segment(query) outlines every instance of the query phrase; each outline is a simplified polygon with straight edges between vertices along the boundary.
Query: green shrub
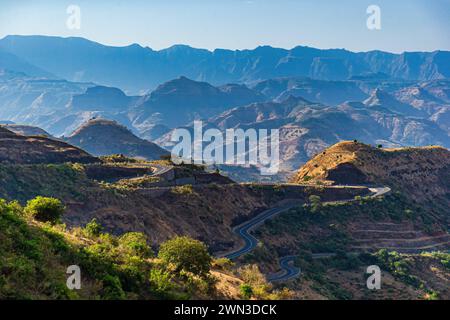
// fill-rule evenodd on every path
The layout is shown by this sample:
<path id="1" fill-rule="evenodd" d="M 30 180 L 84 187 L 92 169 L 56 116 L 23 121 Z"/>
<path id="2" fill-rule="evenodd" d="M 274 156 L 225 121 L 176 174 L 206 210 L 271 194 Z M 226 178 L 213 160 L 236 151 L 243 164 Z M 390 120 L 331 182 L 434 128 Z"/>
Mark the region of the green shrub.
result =
<path id="1" fill-rule="evenodd" d="M 321 205 L 321 200 L 320 196 L 314 195 L 310 195 L 309 197 L 309 201 L 311 205 L 311 212 L 315 213 L 316 212 L 320 209 Z"/>
<path id="2" fill-rule="evenodd" d="M 249 299 L 251 298 L 253 294 L 253 290 L 251 286 L 247 284 L 242 284 L 240 287 L 240 293 L 243 299 Z"/>
<path id="3" fill-rule="evenodd" d="M 165 294 L 173 288 L 174 286 L 172 282 L 172 276 L 169 272 L 159 269 L 155 268 L 150 271 L 150 273 L 149 280 L 153 290 L 158 293 L 161 294 Z"/>
<path id="4" fill-rule="evenodd" d="M 432 291 L 427 292 L 424 297 L 425 300 L 438 300 L 439 298 L 439 294 L 437 292 L 430 290 Z"/>
<path id="5" fill-rule="evenodd" d="M 121 283 L 118 277 L 110 275 L 107 275 L 103 278 L 102 283 L 103 284 L 102 297 L 103 299 L 112 300 L 126 299 L 125 298 L 126 296 L 124 291 L 123 291 Z"/>
<path id="6" fill-rule="evenodd" d="M 199 276 L 206 276 L 209 272 L 211 267 L 212 259 L 208 252 L 206 245 L 200 241 L 192 239 L 188 237 L 177 237 L 161 244 L 160 250 L 158 256 L 161 260 L 167 264 L 170 264 L 174 266 L 176 272 L 190 272 Z"/>
<path id="7" fill-rule="evenodd" d="M 136 232 L 130 232 L 126 233 L 119 237 L 119 246 L 123 248 L 129 255 L 133 256 L 137 256 L 143 258 L 147 258 L 152 256 L 153 254 L 151 249 L 147 243 L 147 238 L 144 233 Z"/>
<path id="8" fill-rule="evenodd" d="M 65 208 L 62 204 L 60 200 L 54 198 L 38 196 L 38 197 L 28 201 L 24 211 L 39 221 L 56 223 L 59 222 L 61 217 L 64 212 Z"/>
<path id="9" fill-rule="evenodd" d="M 394 251 L 389 251 L 385 249 L 381 249 L 376 253 L 374 255 L 379 261 L 380 266 L 386 270 L 390 271 L 395 277 L 410 285 L 414 286 L 415 288 L 419 288 L 423 282 L 415 276 L 411 274 L 410 270 L 410 265 L 408 261 L 406 256 L 400 254 Z"/>
<path id="10" fill-rule="evenodd" d="M 235 264 L 230 259 L 226 258 L 218 258 L 213 261 L 213 267 L 223 270 L 231 270 L 231 269 Z"/>
<path id="11" fill-rule="evenodd" d="M 94 237 L 98 237 L 101 233 L 103 229 L 103 227 L 99 224 L 95 218 L 94 218 L 85 226 L 84 231 L 87 236 Z"/>
<path id="12" fill-rule="evenodd" d="M 193 186 L 189 184 L 187 184 L 185 185 L 173 187 L 171 191 L 176 194 L 181 194 L 185 195 L 192 194 L 193 192 Z"/>
<path id="13" fill-rule="evenodd" d="M 265 276 L 261 272 L 257 264 L 252 264 L 250 265 L 245 265 L 237 270 L 245 284 L 251 285 L 252 292 L 252 296 L 258 299 L 262 299 L 266 300 L 270 298 L 270 293 L 272 286 L 267 281 Z"/>

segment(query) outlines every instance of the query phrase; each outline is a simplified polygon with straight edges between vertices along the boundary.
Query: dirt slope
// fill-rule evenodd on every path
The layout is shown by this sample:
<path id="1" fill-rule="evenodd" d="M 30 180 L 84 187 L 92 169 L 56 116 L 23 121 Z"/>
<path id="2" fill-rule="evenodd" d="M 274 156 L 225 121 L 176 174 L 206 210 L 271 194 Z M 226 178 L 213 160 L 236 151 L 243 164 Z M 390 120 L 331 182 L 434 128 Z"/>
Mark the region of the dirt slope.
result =
<path id="1" fill-rule="evenodd" d="M 39 136 L 34 136 L 28 137 L 17 134 L 0 126 L 0 162 L 18 164 L 55 163 L 74 162 L 85 163 L 97 162 L 99 160 L 82 150 L 66 143 Z"/>

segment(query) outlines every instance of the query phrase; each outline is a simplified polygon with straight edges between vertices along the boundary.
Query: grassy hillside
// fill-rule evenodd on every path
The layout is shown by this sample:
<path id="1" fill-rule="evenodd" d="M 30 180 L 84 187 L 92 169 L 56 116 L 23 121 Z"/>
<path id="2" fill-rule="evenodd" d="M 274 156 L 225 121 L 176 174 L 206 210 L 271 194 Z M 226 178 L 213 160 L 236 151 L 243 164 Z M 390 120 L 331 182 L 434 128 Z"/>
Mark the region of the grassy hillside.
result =
<path id="1" fill-rule="evenodd" d="M 121 240 L 106 234 L 100 234 L 96 236 L 89 235 L 87 230 L 79 229 L 72 231 L 67 231 L 63 225 L 54 226 L 36 221 L 26 216 L 21 206 L 15 202 L 8 203 L 1 199 L 0 204 L 0 250 L 2 259 L 0 261 L 1 276 L 0 285 L 0 297 L 16 299 L 111 299 L 131 297 L 155 297 L 154 287 L 144 286 L 146 269 L 150 268 L 144 257 L 131 249 Z M 82 271 L 82 290 L 70 291 L 66 285 L 66 270 L 68 266 L 74 264 L 79 265 Z"/>
<path id="2" fill-rule="evenodd" d="M 133 232 L 116 236 L 103 232 L 101 226 L 94 220 L 82 228 L 67 229 L 65 225 L 38 221 L 33 218 L 18 203 L 0 200 L 0 299 L 153 299 L 226 298 L 239 299 L 244 297 L 240 287 L 245 283 L 250 283 L 251 279 L 243 272 L 224 259 L 212 260 L 202 243 L 188 238 L 176 238 L 162 244 L 158 254 L 154 253 L 147 243 L 145 234 Z M 66 285 L 67 276 L 66 271 L 69 265 L 78 265 L 81 270 L 81 290 L 69 290 Z M 276 291 L 262 279 L 262 287 L 255 293 L 254 298 L 277 299 L 289 296 L 287 291 Z"/>
<path id="3" fill-rule="evenodd" d="M 434 300 L 439 299 L 446 300 L 450 299 L 450 293 L 448 285 L 450 270 L 449 261 L 450 257 L 448 253 L 440 252 L 417 254 L 403 254 L 385 250 L 381 250 L 373 254 L 349 254 L 341 253 L 330 258 L 315 259 L 306 252 L 299 256 L 295 262 L 302 270 L 304 276 L 292 282 L 289 286 L 292 291 L 296 292 L 296 298 L 305 299 L 320 299 L 395 300 Z M 381 288 L 377 290 L 369 290 L 365 284 L 369 275 L 366 270 L 369 265 L 378 265 L 381 269 Z"/>
<path id="4" fill-rule="evenodd" d="M 353 142 L 346 142 L 330 148 L 313 159 L 301 169 L 294 180 L 306 185 L 236 184 L 216 173 L 212 174 L 192 165 L 174 165 L 168 161 L 149 162 L 118 156 L 105 157 L 86 164 L 70 163 L 61 151 L 61 163 L 41 163 L 42 152 L 30 163 L 0 163 L 0 199 L 0 220 L 0 298 L 25 299 L 72 299 L 253 298 L 259 299 L 308 298 L 355 299 L 360 298 L 445 298 L 450 277 L 447 253 L 427 254 L 423 251 L 436 250 L 448 251 L 450 240 L 448 232 L 448 184 L 445 179 L 448 167 L 447 150 L 440 148 L 385 150 Z M 210 254 L 228 251 L 241 239 L 232 232 L 232 227 L 250 219 L 263 210 L 296 200 L 299 206 L 268 221 L 253 231 L 260 242 L 256 249 L 233 263 L 223 259 L 211 259 Z M 65 207 L 64 215 L 54 224 L 37 220 L 30 215 L 29 200 L 38 196 L 58 198 Z M 302 269 L 301 277 L 288 283 L 290 289 L 268 283 L 264 275 L 279 270 L 278 259 L 287 255 L 298 255 L 297 263 Z M 368 263 L 379 263 L 386 275 L 387 290 L 376 293 L 365 290 L 364 269 Z M 65 284 L 67 267 L 76 264 L 82 269 L 82 290 L 68 290 Z M 368 187 L 326 186 L 332 184 L 373 184 L 392 187 L 393 191 L 381 197 L 372 198 Z M 193 240 L 180 240 L 183 247 L 186 243 L 202 251 L 199 255 L 181 254 L 189 263 L 180 262 L 178 248 L 171 241 L 179 241 L 179 236 L 188 236 Z M 162 175 L 153 176 L 153 170 L 166 169 Z M 199 264 L 200 268 L 188 269 L 184 266 Z M 20 157 L 20 152 L 10 146 L 11 152 Z"/>

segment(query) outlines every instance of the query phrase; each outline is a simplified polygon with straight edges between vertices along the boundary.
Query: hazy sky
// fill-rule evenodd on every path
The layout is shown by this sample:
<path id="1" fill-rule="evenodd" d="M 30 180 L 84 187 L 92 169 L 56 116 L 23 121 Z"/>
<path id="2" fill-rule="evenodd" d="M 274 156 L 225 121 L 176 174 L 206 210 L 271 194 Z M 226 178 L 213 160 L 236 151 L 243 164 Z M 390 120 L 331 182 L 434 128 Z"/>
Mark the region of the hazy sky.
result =
<path id="1" fill-rule="evenodd" d="M 110 45 L 125 45 L 136 43 L 156 49 L 166 48 L 174 44 L 185 44 L 206 49 L 223 48 L 237 49 L 252 48 L 261 45 L 289 48 L 299 45 L 306 45 L 320 48 L 344 48 L 356 51 L 364 51 L 377 49 L 395 52 L 419 50 L 429 51 L 438 49 L 450 51 L 450 0 L 182 0 L 35 0 L 0 0 L 0 37 L 10 34 L 33 34 L 67 36 L 79 36 Z M 72 4 L 77 5 L 81 8 L 81 30 L 71 30 L 66 27 L 67 7 Z M 381 8 L 381 30 L 370 30 L 366 27 L 367 7 L 373 4 Z"/>

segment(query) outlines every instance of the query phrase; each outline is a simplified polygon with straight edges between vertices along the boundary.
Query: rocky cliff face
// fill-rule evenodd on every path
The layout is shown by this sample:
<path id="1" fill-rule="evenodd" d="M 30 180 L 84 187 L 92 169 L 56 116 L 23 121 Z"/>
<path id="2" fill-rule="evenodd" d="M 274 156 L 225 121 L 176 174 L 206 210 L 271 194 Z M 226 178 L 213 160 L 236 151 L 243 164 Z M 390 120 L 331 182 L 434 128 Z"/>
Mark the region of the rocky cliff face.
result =
<path id="1" fill-rule="evenodd" d="M 76 111 L 90 110 L 91 111 L 125 111 L 136 98 L 125 95 L 124 92 L 117 88 L 101 86 L 95 86 L 87 89 L 85 93 L 73 96 L 69 104 L 69 107 Z"/>

